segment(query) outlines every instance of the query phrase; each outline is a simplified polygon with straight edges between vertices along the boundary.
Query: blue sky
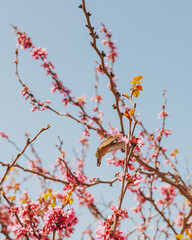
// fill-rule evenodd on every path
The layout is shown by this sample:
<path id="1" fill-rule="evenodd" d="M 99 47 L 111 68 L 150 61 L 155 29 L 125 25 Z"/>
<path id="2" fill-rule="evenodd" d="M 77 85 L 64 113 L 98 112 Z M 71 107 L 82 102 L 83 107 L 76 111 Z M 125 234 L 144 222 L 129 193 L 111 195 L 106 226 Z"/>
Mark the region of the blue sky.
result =
<path id="1" fill-rule="evenodd" d="M 183 163 L 185 159 L 191 160 L 191 145 L 192 123 L 191 97 L 192 33 L 191 27 L 192 19 L 192 0 L 163 0 L 159 1 L 149 0 L 124 0 L 120 1 L 110 0 L 99 0 L 95 1 L 87 1 L 87 8 L 92 13 L 91 22 L 98 31 L 102 21 L 113 33 L 113 40 L 117 40 L 116 45 L 118 49 L 119 57 L 114 68 L 116 74 L 119 79 L 119 91 L 123 93 L 130 88 L 130 81 L 132 77 L 143 74 L 144 80 L 143 85 L 144 89 L 138 101 L 137 109 L 141 114 L 146 127 L 152 132 L 160 126 L 157 116 L 161 109 L 162 99 L 162 89 L 166 89 L 166 96 L 168 100 L 167 110 L 170 114 L 167 123 L 167 128 L 172 130 L 173 135 L 164 144 L 169 147 L 171 152 L 176 146 L 180 152 L 179 159 Z M 14 24 L 22 31 L 26 31 L 31 38 L 35 45 L 47 48 L 49 58 L 55 66 L 57 74 L 72 91 L 74 96 L 87 95 L 87 102 L 94 94 L 94 60 L 98 59 L 95 53 L 89 44 L 90 39 L 88 31 L 85 27 L 85 19 L 83 13 L 78 7 L 80 1 L 59 0 L 55 1 L 35 0 L 31 2 L 10 0 L 0 2 L 1 13 L 0 18 L 1 39 L 0 50 L 1 81 L 0 95 L 1 123 L 0 130 L 10 134 L 11 137 L 21 148 L 24 144 L 24 132 L 28 131 L 33 135 L 48 123 L 53 127 L 41 136 L 35 145 L 46 165 L 48 166 L 54 163 L 58 153 L 55 147 L 58 135 L 64 140 L 65 148 L 72 161 L 74 157 L 71 149 L 79 147 L 77 140 L 80 135 L 81 127 L 66 118 L 60 118 L 49 112 L 31 112 L 29 103 L 23 100 L 20 94 L 21 88 L 15 76 L 14 54 L 16 42 L 10 25 Z M 65 108 L 60 102 L 60 95 L 51 95 L 50 91 L 51 81 L 39 66 L 39 62 L 32 60 L 27 51 L 19 51 L 19 69 L 22 80 L 26 83 L 37 97 L 42 100 L 51 99 L 55 107 L 65 113 Z M 98 143 L 96 136 L 92 140 L 89 152 L 89 160 L 88 164 L 90 175 L 94 173 L 98 176 L 102 175 L 108 167 L 105 163 L 102 170 L 96 168 L 94 153 Z M 112 110 L 110 110 L 113 99 L 108 92 L 104 97 L 103 109 L 106 110 L 106 123 L 111 120 L 118 128 L 118 121 L 114 119 Z M 16 152 L 12 146 L 0 140 L 1 157 L 8 163 L 15 156 Z M 107 79 L 102 77 L 99 89 L 101 93 L 106 92 Z"/>

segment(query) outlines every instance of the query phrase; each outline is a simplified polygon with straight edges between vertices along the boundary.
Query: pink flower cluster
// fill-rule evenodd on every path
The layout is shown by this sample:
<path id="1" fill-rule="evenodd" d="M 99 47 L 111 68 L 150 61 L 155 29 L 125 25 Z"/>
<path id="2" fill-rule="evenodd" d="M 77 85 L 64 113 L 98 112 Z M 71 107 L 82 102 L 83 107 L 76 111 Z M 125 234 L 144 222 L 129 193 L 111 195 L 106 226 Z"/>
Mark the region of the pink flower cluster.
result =
<path id="1" fill-rule="evenodd" d="M 42 232 L 46 234 L 49 234 L 50 232 L 57 231 L 59 235 L 64 231 L 66 237 L 69 237 L 72 232 L 73 234 L 74 229 L 74 225 L 77 224 L 78 220 L 76 216 L 75 217 L 75 212 L 73 208 L 69 210 L 65 211 L 60 207 L 53 207 L 55 208 L 51 208 L 45 213 L 44 220 L 44 224 L 42 228 Z"/>
<path id="2" fill-rule="evenodd" d="M 130 184 L 136 185 L 140 183 L 142 178 L 140 173 L 135 173 L 132 175 L 131 175 L 128 173 L 126 173 L 126 177 L 125 175 L 126 180 L 130 182 Z M 122 181 L 122 179 L 124 175 L 124 174 L 122 171 L 118 176 L 118 180 L 121 181 Z"/>
<path id="3" fill-rule="evenodd" d="M 113 64 L 115 62 L 115 58 L 118 57 L 118 53 L 116 51 L 117 47 L 115 47 L 115 42 L 111 40 L 112 36 L 112 32 L 107 30 L 104 24 L 102 24 L 103 26 L 101 30 L 100 29 L 99 33 L 104 33 L 106 38 L 108 39 L 106 40 L 104 40 L 102 41 L 103 45 L 107 46 L 109 50 L 108 49 L 106 59 L 111 60 Z"/>
<path id="4" fill-rule="evenodd" d="M 27 164 L 28 165 L 30 170 L 33 170 L 41 173 L 46 174 L 47 172 L 45 168 L 41 167 L 41 164 L 39 163 L 41 163 L 39 159 L 35 159 L 35 160 L 28 161 Z"/>
<path id="5" fill-rule="evenodd" d="M 0 209 L 0 222 L 4 224 L 1 225 L 1 233 L 5 233 L 5 235 L 8 234 L 10 230 L 14 224 L 15 223 L 11 220 L 9 212 L 9 207 L 3 204 L 1 204 Z"/>
<path id="6" fill-rule="evenodd" d="M 31 91 L 28 87 L 24 85 L 23 90 L 22 88 L 21 94 L 24 98 L 26 101 L 29 97 L 30 98 L 30 102 L 33 106 L 34 107 L 30 110 L 33 112 L 36 110 L 40 110 L 44 111 L 48 106 L 48 104 L 51 104 L 51 101 L 50 100 L 46 100 L 43 102 L 39 101 L 41 100 L 36 100 L 31 92 Z"/>
<path id="7" fill-rule="evenodd" d="M 18 31 L 16 27 L 14 27 L 15 31 L 14 31 L 17 35 L 18 36 L 17 39 L 18 45 L 21 45 L 21 48 L 24 49 L 28 49 L 32 47 L 34 47 L 30 37 L 27 37 L 26 33 L 24 32 L 20 32 L 19 29 Z"/>
<path id="8" fill-rule="evenodd" d="M 97 224 L 98 224 L 98 226 L 96 232 L 96 236 L 98 239 L 107 240 L 112 240 L 110 239 L 117 240 L 127 240 L 127 238 L 126 234 L 121 231 L 117 229 L 113 236 L 113 230 L 112 228 L 115 218 L 118 217 L 118 226 L 120 225 L 120 221 L 123 219 L 128 218 L 128 214 L 127 209 L 122 210 L 117 210 L 117 207 L 113 205 L 112 204 L 111 208 L 113 212 L 113 214 L 104 221 L 99 220 Z"/>
<path id="9" fill-rule="evenodd" d="M 110 158 L 106 158 L 106 160 L 108 164 L 112 164 L 116 166 L 117 167 L 124 164 L 122 163 L 124 162 L 123 159 L 122 159 L 119 157 L 112 156 L 114 157 Z"/>
<path id="10" fill-rule="evenodd" d="M 177 226 L 182 226 L 184 217 L 185 217 L 185 213 L 183 212 L 179 212 L 176 218 L 176 222 L 175 222 Z"/>
<path id="11" fill-rule="evenodd" d="M 158 116 L 158 120 L 159 119 L 163 117 L 167 117 L 168 116 L 168 112 L 164 111 L 161 111 Z"/>
<path id="12" fill-rule="evenodd" d="M 160 140 L 164 134 L 167 138 L 170 134 L 171 136 L 171 130 L 165 130 L 164 128 L 160 128 L 155 131 L 160 133 L 159 134 L 156 139 L 158 140 L 156 141 L 160 141 Z"/>
<path id="13" fill-rule="evenodd" d="M 37 48 L 33 48 L 31 52 L 31 57 L 35 59 L 39 59 L 40 58 L 44 60 L 46 59 L 48 54 L 46 49 L 44 48 L 39 47 Z"/>
<path id="14" fill-rule="evenodd" d="M 102 95 L 97 94 L 99 95 L 94 96 L 96 97 L 91 98 L 91 100 L 97 102 L 95 103 L 99 103 L 103 100 L 101 96 Z"/>
<path id="15" fill-rule="evenodd" d="M 79 204 L 85 206 L 89 206 L 90 208 L 90 205 L 94 203 L 94 197 L 90 192 L 86 191 L 83 192 L 83 193 L 82 195 L 82 190 L 81 192 L 80 190 L 81 194 L 76 193 L 78 194 L 77 195 L 79 199 Z"/>
<path id="16" fill-rule="evenodd" d="M 34 202 L 29 199 L 27 194 L 25 194 L 21 201 L 24 202 L 20 207 L 13 206 L 9 211 L 10 215 L 14 217 L 16 213 L 20 220 L 20 224 L 15 217 L 15 224 L 10 224 L 9 231 L 14 233 L 17 239 L 21 239 L 25 238 L 27 234 L 30 239 L 38 239 L 47 240 L 51 239 L 48 236 L 50 233 L 57 232 L 57 234 L 63 237 L 69 237 L 71 233 L 73 233 L 74 229 L 74 225 L 77 224 L 78 220 L 76 216 L 75 217 L 75 212 L 73 208 L 69 210 L 64 211 L 61 207 L 56 207 L 52 208 L 42 207 L 40 203 Z M 40 227 L 40 217 L 43 221 L 43 225 L 44 226 Z"/>
<path id="17" fill-rule="evenodd" d="M 79 103 L 72 102 L 73 98 L 69 96 L 70 92 L 70 90 L 63 86 L 63 84 L 58 78 L 57 74 L 52 71 L 53 68 L 54 70 L 54 66 L 50 61 L 48 62 L 46 61 L 47 57 L 48 54 L 46 49 L 41 47 L 35 48 L 30 38 L 28 37 L 27 36 L 25 32 L 21 32 L 15 27 L 14 27 L 17 38 L 18 45 L 21 45 L 21 48 L 24 49 L 28 49 L 32 48 L 31 53 L 31 57 L 37 60 L 40 59 L 44 62 L 43 63 L 41 66 L 46 70 L 46 75 L 51 75 L 53 80 L 55 80 L 52 82 L 53 88 L 52 86 L 51 91 L 53 94 L 56 90 L 60 90 L 59 91 L 63 96 L 62 103 L 63 101 L 66 106 L 69 102 L 71 103 L 79 105 L 77 104 Z M 35 108 L 33 110 L 39 109 L 40 108 Z M 25 92 L 25 88 L 23 91 Z"/>
<path id="18" fill-rule="evenodd" d="M 161 185 L 159 189 L 161 193 L 161 194 L 163 197 L 164 198 L 159 200 L 155 203 L 158 204 L 168 204 L 168 205 L 172 203 L 174 200 L 176 195 L 175 191 L 175 187 L 171 185 L 167 184 L 169 185 Z"/>
<path id="19" fill-rule="evenodd" d="M 52 73 L 51 69 L 54 69 L 55 68 L 53 64 L 51 64 L 53 63 L 49 61 L 48 63 L 44 58 L 43 62 L 45 62 L 41 65 L 46 71 L 46 75 L 48 75 Z M 55 76 L 56 79 L 57 77 L 57 75 L 53 75 Z"/>
<path id="20" fill-rule="evenodd" d="M 111 67 L 108 66 L 107 63 L 105 63 L 104 68 L 103 70 L 103 68 L 101 64 L 99 64 L 96 68 L 97 73 L 102 74 L 104 74 L 104 70 L 107 70 L 107 71 L 112 69 L 111 68 Z"/>
<path id="21" fill-rule="evenodd" d="M 11 231 L 14 233 L 15 233 L 17 239 L 20 239 L 18 238 L 23 237 L 28 233 L 31 238 L 34 239 L 35 239 L 36 235 L 40 236 L 41 235 L 39 230 L 38 229 L 39 224 L 40 222 L 38 218 L 41 214 L 42 213 L 41 210 L 39 203 L 35 202 L 32 202 L 32 201 L 28 199 L 27 202 L 19 207 L 15 207 L 15 206 L 10 209 L 10 213 L 13 217 L 16 213 L 18 216 L 22 223 L 22 227 L 21 224 L 17 223 L 12 227 Z"/>

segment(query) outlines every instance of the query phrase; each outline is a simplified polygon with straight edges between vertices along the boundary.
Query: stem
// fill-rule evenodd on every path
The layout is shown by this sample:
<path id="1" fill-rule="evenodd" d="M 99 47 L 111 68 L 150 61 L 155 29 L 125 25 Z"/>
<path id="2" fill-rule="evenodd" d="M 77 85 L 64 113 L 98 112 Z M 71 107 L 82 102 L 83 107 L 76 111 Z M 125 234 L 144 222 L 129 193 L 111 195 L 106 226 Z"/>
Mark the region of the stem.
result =
<path id="1" fill-rule="evenodd" d="M 50 127 L 48 124 L 46 128 L 42 128 L 31 141 L 28 137 L 27 142 L 25 146 L 22 151 L 18 154 L 10 165 L 7 165 L 7 169 L 5 173 L 0 182 L 0 186 L 1 186 L 9 172 L 11 168 L 15 165 L 17 161 L 22 155 L 31 143 L 36 140 L 39 135 L 43 132 L 49 129 Z"/>

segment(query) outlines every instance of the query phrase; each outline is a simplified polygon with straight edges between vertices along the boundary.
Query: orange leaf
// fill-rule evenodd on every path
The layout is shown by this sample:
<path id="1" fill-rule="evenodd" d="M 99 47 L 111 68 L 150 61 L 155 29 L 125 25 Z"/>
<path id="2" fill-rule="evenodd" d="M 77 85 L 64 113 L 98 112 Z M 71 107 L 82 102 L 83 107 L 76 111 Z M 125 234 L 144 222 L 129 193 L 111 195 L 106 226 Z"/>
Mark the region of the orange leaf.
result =
<path id="1" fill-rule="evenodd" d="M 177 148 L 175 148 L 174 151 L 177 155 L 179 152 Z"/>
<path id="2" fill-rule="evenodd" d="M 128 98 L 129 100 L 129 98 L 128 94 L 122 94 L 122 96 Z"/>
<path id="3" fill-rule="evenodd" d="M 142 91 L 143 89 L 144 88 L 140 85 L 136 85 L 138 86 L 135 86 L 135 90 Z"/>
<path id="4" fill-rule="evenodd" d="M 187 228 L 185 231 L 186 236 L 187 235 L 189 235 L 189 230 Z"/>
<path id="5" fill-rule="evenodd" d="M 171 156 L 175 157 L 176 155 L 174 152 L 170 154 Z"/>
<path id="6" fill-rule="evenodd" d="M 126 110 L 124 114 L 126 118 L 127 117 L 129 120 L 130 116 L 130 115 L 128 111 Z"/>

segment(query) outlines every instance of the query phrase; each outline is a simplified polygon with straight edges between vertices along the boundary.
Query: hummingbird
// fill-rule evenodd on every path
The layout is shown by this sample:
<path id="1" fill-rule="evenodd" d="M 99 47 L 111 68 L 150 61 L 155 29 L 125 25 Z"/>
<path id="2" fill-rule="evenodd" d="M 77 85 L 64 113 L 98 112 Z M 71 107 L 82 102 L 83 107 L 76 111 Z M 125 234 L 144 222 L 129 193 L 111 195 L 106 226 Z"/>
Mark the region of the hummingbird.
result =
<path id="1" fill-rule="evenodd" d="M 119 141 L 118 143 L 117 139 L 119 136 L 110 136 L 108 137 L 102 142 L 101 143 L 97 149 L 95 156 L 96 156 L 97 160 L 97 164 L 98 168 L 100 166 L 102 157 L 107 153 L 110 152 L 116 151 L 125 147 L 125 143 L 123 141 Z"/>

